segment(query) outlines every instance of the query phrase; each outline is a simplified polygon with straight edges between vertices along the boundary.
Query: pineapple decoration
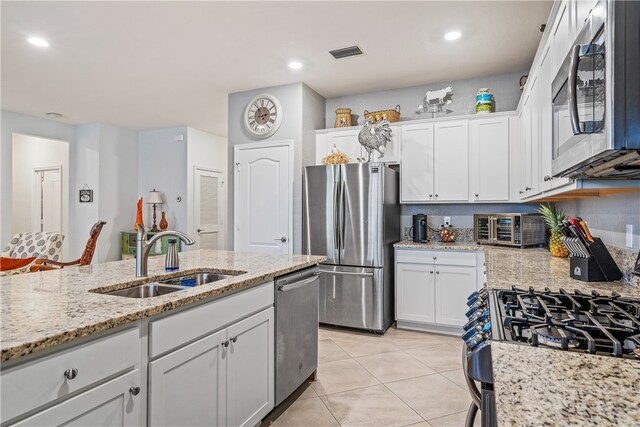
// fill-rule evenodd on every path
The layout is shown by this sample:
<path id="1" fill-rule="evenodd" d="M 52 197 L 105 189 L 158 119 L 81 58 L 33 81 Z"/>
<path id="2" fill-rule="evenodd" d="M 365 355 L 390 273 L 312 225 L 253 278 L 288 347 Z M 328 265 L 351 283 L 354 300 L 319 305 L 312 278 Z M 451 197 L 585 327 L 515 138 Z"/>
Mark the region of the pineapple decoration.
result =
<path id="1" fill-rule="evenodd" d="M 569 256 L 569 251 L 561 239 L 563 235 L 559 228 L 559 224 L 567 218 L 564 210 L 557 208 L 556 204 L 549 203 L 540 205 L 539 213 L 543 215 L 547 224 L 551 227 L 551 236 L 549 246 L 552 256 L 559 257 L 565 257 Z"/>

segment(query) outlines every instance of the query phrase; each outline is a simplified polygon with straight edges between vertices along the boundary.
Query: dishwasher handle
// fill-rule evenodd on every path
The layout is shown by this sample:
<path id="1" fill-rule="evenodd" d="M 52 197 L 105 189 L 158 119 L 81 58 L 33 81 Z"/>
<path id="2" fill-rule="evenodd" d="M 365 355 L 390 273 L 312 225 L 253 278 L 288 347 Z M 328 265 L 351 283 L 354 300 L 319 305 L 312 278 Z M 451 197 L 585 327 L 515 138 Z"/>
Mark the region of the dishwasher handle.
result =
<path id="1" fill-rule="evenodd" d="M 320 274 L 319 272 L 315 272 L 311 277 L 298 281 L 288 284 L 283 284 L 278 286 L 278 291 L 285 292 L 303 287 L 312 283 L 315 282 Z"/>

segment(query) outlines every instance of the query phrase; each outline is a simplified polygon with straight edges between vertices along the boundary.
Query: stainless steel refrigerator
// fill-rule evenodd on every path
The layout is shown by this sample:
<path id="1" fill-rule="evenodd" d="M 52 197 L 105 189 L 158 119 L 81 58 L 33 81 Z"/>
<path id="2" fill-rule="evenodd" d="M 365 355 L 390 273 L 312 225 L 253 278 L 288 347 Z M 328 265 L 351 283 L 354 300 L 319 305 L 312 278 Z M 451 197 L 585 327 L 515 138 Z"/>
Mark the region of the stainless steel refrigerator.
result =
<path id="1" fill-rule="evenodd" d="M 324 255 L 328 259 L 320 266 L 319 309 L 319 323 L 364 329 L 383 333 L 394 321 L 393 244 L 400 239 L 400 209 L 398 197 L 398 172 L 379 163 L 361 163 L 357 164 L 319 166 L 306 166 L 304 173 L 303 230 L 303 250 L 305 254 Z"/>

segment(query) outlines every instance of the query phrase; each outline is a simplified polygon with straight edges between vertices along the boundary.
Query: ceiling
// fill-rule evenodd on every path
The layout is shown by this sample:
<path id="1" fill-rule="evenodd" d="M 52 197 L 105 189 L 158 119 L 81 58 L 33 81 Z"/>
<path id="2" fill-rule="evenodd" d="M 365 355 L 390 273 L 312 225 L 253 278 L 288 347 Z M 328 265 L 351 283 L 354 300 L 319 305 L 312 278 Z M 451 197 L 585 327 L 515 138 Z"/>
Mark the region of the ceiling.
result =
<path id="1" fill-rule="evenodd" d="M 538 27 L 545 22 L 552 5 L 552 1 L 438 1 L 404 2 L 388 0 L 384 2 L 334 2 L 330 1 L 298 2 L 261 1 L 257 2 L 61 2 L 1 1 L 1 57 L 2 109 L 38 116 L 54 110 L 64 115 L 63 121 L 74 124 L 99 122 L 137 129 L 144 129 L 186 125 L 221 135 L 227 135 L 227 95 L 234 92 L 303 81 L 326 98 L 349 94 L 453 80 L 520 70 L 530 65 L 541 36 Z M 327 51 L 355 44 L 363 48 L 364 55 L 336 61 Z M 40 48 L 28 44 L 26 39 L 35 34 L 50 41 L 50 48 Z M 463 32 L 462 38 L 454 42 L 444 41 L 443 34 L 453 30 Z M 291 71 L 287 65 L 292 58 L 302 61 L 305 68 Z"/>

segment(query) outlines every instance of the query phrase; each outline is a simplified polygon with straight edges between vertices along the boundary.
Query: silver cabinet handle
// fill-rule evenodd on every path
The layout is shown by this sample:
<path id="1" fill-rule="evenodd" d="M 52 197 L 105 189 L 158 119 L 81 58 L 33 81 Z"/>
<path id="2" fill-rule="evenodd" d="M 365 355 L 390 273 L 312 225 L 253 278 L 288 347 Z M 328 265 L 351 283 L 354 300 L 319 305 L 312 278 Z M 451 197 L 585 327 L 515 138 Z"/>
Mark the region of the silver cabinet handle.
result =
<path id="1" fill-rule="evenodd" d="M 435 256 L 434 255 L 433 260 L 437 260 L 437 257 Z"/>
<path id="2" fill-rule="evenodd" d="M 434 274 L 434 272 L 432 271 L 430 271 L 430 274 Z"/>
<path id="3" fill-rule="evenodd" d="M 140 393 L 141 388 L 138 386 L 133 386 L 129 388 L 129 391 L 131 395 L 136 396 Z"/>
<path id="4" fill-rule="evenodd" d="M 78 369 L 74 368 L 70 369 L 65 370 L 64 375 L 68 380 L 72 380 L 76 378 L 78 374 Z"/>
<path id="5" fill-rule="evenodd" d="M 436 271 L 436 274 L 440 274 L 440 272 L 438 271 Z"/>
<path id="6" fill-rule="evenodd" d="M 286 243 L 288 241 L 287 237 L 284 237 L 283 235 L 283 237 L 275 239 L 273 240 L 280 241 L 283 243 Z"/>
<path id="7" fill-rule="evenodd" d="M 435 194 L 436 199 L 439 195 L 437 194 Z"/>
<path id="8" fill-rule="evenodd" d="M 202 233 L 201 232 L 206 230 L 199 228 L 196 230 L 198 233 Z"/>
<path id="9" fill-rule="evenodd" d="M 523 194 L 525 192 L 521 190 L 520 189 L 519 194 Z"/>
<path id="10" fill-rule="evenodd" d="M 525 187 L 525 191 L 528 191 L 532 189 L 531 187 Z"/>
<path id="11" fill-rule="evenodd" d="M 227 341 L 224 341 L 220 344 L 224 347 L 228 347 L 229 345 L 229 340 L 225 340 Z"/>
<path id="12" fill-rule="evenodd" d="M 479 197 L 479 193 L 475 193 L 475 197 Z"/>
<path id="13" fill-rule="evenodd" d="M 233 343 L 236 343 L 238 338 L 239 337 L 235 336 L 231 338 L 230 337 L 230 341 Z"/>
<path id="14" fill-rule="evenodd" d="M 431 194 L 429 194 L 429 198 L 433 197 L 433 195 Z"/>

